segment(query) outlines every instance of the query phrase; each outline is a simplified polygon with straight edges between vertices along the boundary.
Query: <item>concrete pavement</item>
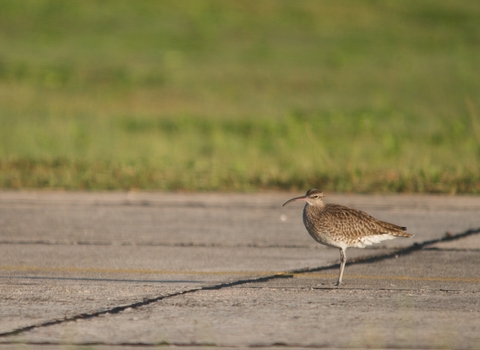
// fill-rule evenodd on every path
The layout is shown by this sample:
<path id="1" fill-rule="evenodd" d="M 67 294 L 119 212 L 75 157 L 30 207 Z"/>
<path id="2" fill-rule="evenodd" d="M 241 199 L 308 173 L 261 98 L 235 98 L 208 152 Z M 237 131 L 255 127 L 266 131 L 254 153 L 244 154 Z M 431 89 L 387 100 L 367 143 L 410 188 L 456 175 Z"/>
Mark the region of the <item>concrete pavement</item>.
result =
<path id="1" fill-rule="evenodd" d="M 333 287 L 338 271 L 339 251 L 316 244 L 303 229 L 300 204 L 281 208 L 282 203 L 298 193 L 243 194 L 101 193 L 40 192 L 0 192 L 0 349 L 75 349 L 83 345 L 95 349 L 132 349 L 149 347 L 282 348 L 480 348 L 480 198 L 465 196 L 424 196 L 326 195 L 325 200 L 362 209 L 381 219 L 406 226 L 416 237 L 383 242 L 369 249 L 349 249 L 343 287 Z"/>

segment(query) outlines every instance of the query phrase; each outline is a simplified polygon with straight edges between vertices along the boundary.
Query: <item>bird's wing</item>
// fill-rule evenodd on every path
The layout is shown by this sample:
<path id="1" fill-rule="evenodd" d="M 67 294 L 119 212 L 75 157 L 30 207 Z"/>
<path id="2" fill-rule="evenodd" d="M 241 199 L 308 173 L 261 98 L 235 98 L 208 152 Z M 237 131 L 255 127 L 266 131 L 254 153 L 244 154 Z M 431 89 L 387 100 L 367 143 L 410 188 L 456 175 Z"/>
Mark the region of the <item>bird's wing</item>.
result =
<path id="1" fill-rule="evenodd" d="M 343 233 L 346 237 L 359 238 L 370 236 L 383 235 L 404 236 L 408 237 L 412 235 L 403 232 L 406 228 L 378 220 L 363 211 L 339 205 L 327 204 L 324 212 L 329 219 L 330 223 L 335 226 L 336 229 Z"/>

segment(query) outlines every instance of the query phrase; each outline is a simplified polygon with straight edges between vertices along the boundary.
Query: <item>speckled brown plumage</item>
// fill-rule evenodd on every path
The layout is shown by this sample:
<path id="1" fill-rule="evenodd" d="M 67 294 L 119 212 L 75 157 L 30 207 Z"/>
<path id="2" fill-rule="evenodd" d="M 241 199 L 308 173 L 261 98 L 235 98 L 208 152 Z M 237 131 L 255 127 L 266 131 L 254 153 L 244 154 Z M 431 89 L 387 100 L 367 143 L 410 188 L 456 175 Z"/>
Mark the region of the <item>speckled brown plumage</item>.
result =
<path id="1" fill-rule="evenodd" d="M 327 246 L 340 249 L 341 261 L 340 271 L 337 285 L 341 285 L 346 259 L 346 248 L 351 247 L 365 248 L 363 247 L 385 240 L 401 237 L 411 238 L 413 235 L 405 232 L 407 228 L 379 220 L 362 211 L 335 204 L 325 204 L 323 201 L 323 193 L 315 189 L 310 189 L 305 196 L 292 198 L 283 204 L 284 206 L 291 202 L 298 200 L 302 200 L 306 202 L 303 213 L 303 220 L 306 228 L 310 235 L 318 242 Z"/>

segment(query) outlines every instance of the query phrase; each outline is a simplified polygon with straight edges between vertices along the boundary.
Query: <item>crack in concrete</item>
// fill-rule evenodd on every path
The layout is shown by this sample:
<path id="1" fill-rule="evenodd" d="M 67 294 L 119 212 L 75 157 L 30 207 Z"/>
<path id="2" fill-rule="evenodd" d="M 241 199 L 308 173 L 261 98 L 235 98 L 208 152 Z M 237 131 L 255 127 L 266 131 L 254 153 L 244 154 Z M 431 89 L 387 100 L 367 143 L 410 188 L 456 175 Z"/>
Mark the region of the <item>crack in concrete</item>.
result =
<path id="1" fill-rule="evenodd" d="M 450 248 L 432 247 L 426 247 L 428 248 L 424 248 L 424 250 L 431 251 L 436 251 L 455 252 L 480 252 L 480 248 Z"/>
<path id="2" fill-rule="evenodd" d="M 80 319 L 85 320 L 101 316 L 107 314 L 117 314 L 128 309 L 135 309 L 166 299 L 193 293 L 204 290 L 218 290 L 237 286 L 249 283 L 259 283 L 281 278 L 293 278 L 295 274 L 322 271 L 332 269 L 338 269 L 339 264 L 335 264 L 313 268 L 305 268 L 292 270 L 261 277 L 241 279 L 235 281 L 191 289 L 147 299 L 130 304 L 117 306 L 109 309 L 97 311 L 89 313 L 83 313 L 61 319 L 57 319 L 37 324 L 19 328 L 11 331 L 0 333 L 0 338 L 18 335 L 32 330 L 75 321 Z M 396 250 L 394 252 L 381 255 L 368 256 L 350 260 L 349 265 L 358 264 L 372 263 L 383 260 L 395 258 L 417 252 L 431 245 L 438 243 L 456 240 L 480 233 L 480 227 L 475 229 L 471 229 L 455 235 L 450 234 L 438 239 L 429 240 L 421 243 L 415 243 L 410 246 Z M 280 346 L 290 346 L 285 343 Z M 271 346 L 279 346 L 279 344 L 274 344 Z M 96 345 L 107 345 L 102 343 Z M 261 345 L 254 347 L 264 347 Z M 167 346 L 172 344 L 163 344 Z M 210 343 L 209 346 L 215 346 Z M 204 344 L 198 346 L 206 346 Z M 21 344 L 28 344 L 24 342 Z"/>

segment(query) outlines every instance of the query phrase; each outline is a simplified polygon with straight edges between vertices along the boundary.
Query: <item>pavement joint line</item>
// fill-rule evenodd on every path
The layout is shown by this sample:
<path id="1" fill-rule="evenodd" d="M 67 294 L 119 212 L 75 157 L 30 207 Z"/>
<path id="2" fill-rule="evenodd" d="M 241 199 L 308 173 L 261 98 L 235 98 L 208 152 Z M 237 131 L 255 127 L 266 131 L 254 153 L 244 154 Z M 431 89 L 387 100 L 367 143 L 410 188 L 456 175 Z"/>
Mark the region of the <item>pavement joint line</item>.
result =
<path id="1" fill-rule="evenodd" d="M 233 349 L 242 348 L 261 349 L 276 348 L 280 347 L 286 349 L 290 348 L 297 349 L 331 349 L 332 347 L 328 344 L 324 343 L 318 344 L 301 344 L 281 342 L 263 343 L 256 343 L 245 345 L 233 345 L 204 342 L 169 342 L 165 341 L 155 342 L 123 342 L 119 343 L 109 342 L 81 342 L 77 343 L 59 342 L 47 342 L 29 341 L 25 342 L 19 341 L 13 341 L 11 342 L 1 342 L 0 345 L 29 345 L 52 346 L 63 346 L 90 347 L 101 346 L 130 347 L 135 346 L 144 348 L 148 348 L 152 347 L 156 348 L 165 346 L 172 347 L 197 347 L 201 348 L 210 347 L 215 347 Z M 389 346 L 388 348 L 395 349 L 420 349 L 417 347 L 414 348 Z M 350 347 L 344 349 L 351 349 Z"/>
<path id="2" fill-rule="evenodd" d="M 404 276 L 398 276 L 366 275 L 350 275 L 348 274 L 344 276 L 349 278 L 347 279 L 355 279 L 378 280 L 387 280 L 410 281 L 419 281 L 442 282 L 455 282 L 476 283 L 480 283 L 480 278 L 468 278 L 446 277 L 426 277 Z M 294 274 L 294 278 L 322 277 L 327 277 L 329 278 L 338 276 L 333 274 L 309 273 L 302 273 L 300 274 Z"/>
<path id="3" fill-rule="evenodd" d="M 279 278 L 292 278 L 297 274 L 321 271 L 338 267 L 338 263 L 333 265 L 323 266 L 315 268 L 305 268 L 277 273 L 261 277 L 242 279 L 230 282 L 226 282 L 214 285 L 184 290 L 179 292 L 147 299 L 126 305 L 121 305 L 104 310 L 88 313 L 83 313 L 61 319 L 52 320 L 28 326 L 18 328 L 14 330 L 0 333 L 0 338 L 18 335 L 36 329 L 75 321 L 81 319 L 88 319 L 107 314 L 117 314 L 127 309 L 134 309 L 154 303 L 165 299 L 194 293 L 199 291 L 218 290 L 233 287 L 250 283 L 260 283 Z M 405 248 L 399 249 L 389 254 L 379 255 L 353 259 L 349 264 L 366 263 L 370 263 L 387 259 L 396 258 L 401 255 L 407 255 L 420 250 L 433 244 L 460 239 L 472 235 L 480 233 L 480 227 L 475 229 L 471 229 L 458 234 L 448 234 L 441 238 L 414 244 Z"/>
<path id="4" fill-rule="evenodd" d="M 167 283 L 186 284 L 198 284 L 205 283 L 205 281 L 199 280 L 189 280 L 185 279 L 173 280 L 174 279 L 166 280 L 168 279 L 160 280 L 134 279 L 123 279 L 101 278 L 75 277 L 63 277 L 41 276 L 14 276 L 0 275 L 0 279 L 14 279 L 37 280 L 46 280 L 69 281 L 79 281 L 102 282 L 129 283 L 159 283 L 163 284 Z"/>
<path id="5" fill-rule="evenodd" d="M 155 347 L 153 348 L 164 347 L 197 347 L 202 348 L 209 347 L 235 349 L 241 348 L 256 349 L 282 348 L 287 349 L 343 349 L 355 349 L 351 347 L 343 347 L 333 346 L 328 343 L 315 343 L 305 344 L 282 342 L 260 343 L 255 343 L 244 345 L 235 345 L 221 344 L 210 342 L 169 342 L 165 341 L 155 342 L 122 342 L 118 343 L 110 342 L 81 342 L 77 343 L 59 342 L 41 342 L 35 341 L 19 342 L 14 341 L 10 342 L 2 342 L 0 345 L 29 345 L 52 346 L 63 346 L 90 347 L 101 346 L 130 347 L 134 346 L 145 348 Z M 392 344 L 387 344 L 385 348 L 388 349 L 405 349 L 414 350 L 423 349 L 427 350 L 432 348 L 417 346 L 413 347 L 409 346 L 400 346 Z"/>
<path id="6" fill-rule="evenodd" d="M 298 249 L 300 248 L 311 249 L 317 249 L 320 247 L 307 245 L 283 244 L 285 245 L 277 244 L 258 244 L 254 243 L 250 244 L 236 244 L 214 243 L 209 243 L 193 242 L 189 243 L 177 242 L 168 243 L 160 242 L 128 242 L 106 241 L 59 241 L 51 240 L 53 241 L 43 240 L 0 240 L 0 244 L 11 245 L 69 245 L 80 245 L 103 246 L 137 246 L 160 247 L 204 247 L 209 248 L 213 247 L 226 248 L 290 248 Z"/>
<path id="7" fill-rule="evenodd" d="M 189 280 L 185 279 L 181 280 L 171 280 L 123 279 L 101 278 L 64 277 L 40 276 L 16 276 L 0 275 L 0 279 L 21 279 L 44 280 L 59 280 L 82 281 L 109 282 L 140 283 L 174 283 L 195 284 L 204 283 L 204 281 Z M 374 275 L 352 275 L 348 274 L 345 276 L 351 279 L 378 280 L 405 281 L 418 281 L 441 282 L 480 283 L 480 278 L 456 277 L 432 277 L 410 276 Z M 337 276 L 336 274 L 318 273 L 313 272 L 295 273 L 287 273 L 271 271 L 267 272 L 253 272 L 243 271 L 234 273 L 227 271 L 220 271 L 213 273 L 198 271 L 193 271 L 195 275 L 234 275 L 254 276 L 287 275 L 296 278 L 333 278 Z M 9 267 L 0 267 L 0 270 L 13 270 L 17 271 L 22 270 L 21 268 L 13 266 Z M 184 276 L 192 273 L 181 271 L 167 273 L 171 274 Z M 90 272 L 81 269 L 80 272 Z M 332 266 L 338 268 L 338 264 Z M 42 271 L 50 271 L 50 269 L 46 269 Z M 25 272 L 30 269 L 23 269 Z M 41 269 L 35 269 L 36 272 Z M 121 271 L 115 271 L 121 273 Z"/>
<path id="8" fill-rule="evenodd" d="M 63 207 L 66 205 L 74 207 L 80 207 L 93 205 L 100 207 L 131 207 L 178 208 L 224 208 L 225 204 L 223 200 L 221 202 L 203 199 L 199 198 L 192 200 L 144 199 L 139 198 L 135 199 L 122 198 L 116 199 L 86 199 L 81 197 L 73 199 L 59 198 L 41 198 L 36 196 L 33 198 L 6 198 L 1 196 L 9 191 L 0 191 L 0 205 L 26 205 L 39 203 L 53 206 Z M 420 205 L 417 201 L 412 203 L 399 203 L 387 205 L 383 204 L 364 203 L 362 206 L 365 210 L 394 210 L 417 209 L 420 207 L 427 210 L 433 207 L 438 211 L 477 211 L 480 207 L 478 203 L 462 205 L 454 204 L 438 204 L 424 203 Z M 245 200 L 232 201 L 228 200 L 229 207 L 240 208 L 249 208 L 278 209 L 279 205 L 268 201 L 249 202 Z M 446 199 L 452 196 L 445 195 Z M 463 197 L 472 197 L 466 195 Z"/>
<path id="9" fill-rule="evenodd" d="M 254 275 L 265 276 L 275 274 L 283 274 L 283 271 L 206 271 L 184 270 L 157 270 L 135 269 L 118 269 L 96 268 L 59 267 L 47 267 L 25 266 L 11 266 L 5 265 L 0 267 L 0 271 L 20 271 L 43 272 L 67 272 L 88 273 L 135 274 L 164 275 L 240 275 L 245 275 L 250 276 Z"/>
<path id="10" fill-rule="evenodd" d="M 184 247 L 227 248 L 258 248 L 267 249 L 271 248 L 314 249 L 324 249 L 320 246 L 298 245 L 291 244 L 283 245 L 268 244 L 264 245 L 260 244 L 223 244 L 211 243 L 207 244 L 199 243 L 172 243 L 150 242 L 144 242 L 138 243 L 134 242 L 88 241 L 52 241 L 36 240 L 32 241 L 24 240 L 0 240 L 0 245 L 45 245 L 74 246 L 78 245 L 99 246 L 118 246 L 161 247 Z M 451 248 L 425 247 L 424 250 L 462 251 L 480 252 L 480 248 Z M 386 247 L 382 245 L 368 247 L 364 250 L 396 249 L 393 247 Z"/>
<path id="11" fill-rule="evenodd" d="M 335 286 L 332 281 L 331 285 L 326 284 L 311 286 L 302 287 L 278 286 L 269 286 L 267 287 L 259 285 L 260 286 L 246 286 L 240 288 L 257 289 L 267 289 L 285 290 L 289 289 L 293 290 L 297 290 L 301 289 L 306 290 L 323 290 L 336 291 L 340 290 L 353 291 L 372 291 L 371 288 L 353 286 L 349 286 L 348 282 L 344 283 L 340 289 L 336 286 Z M 465 291 L 461 289 L 449 289 L 443 288 L 433 289 L 429 288 L 428 291 L 432 293 L 460 293 L 465 294 L 465 293 L 478 295 L 479 293 L 475 291 Z M 377 288 L 376 291 L 415 292 L 423 291 L 426 289 L 420 288 L 399 288 L 393 287 L 389 288 L 385 287 Z"/>

